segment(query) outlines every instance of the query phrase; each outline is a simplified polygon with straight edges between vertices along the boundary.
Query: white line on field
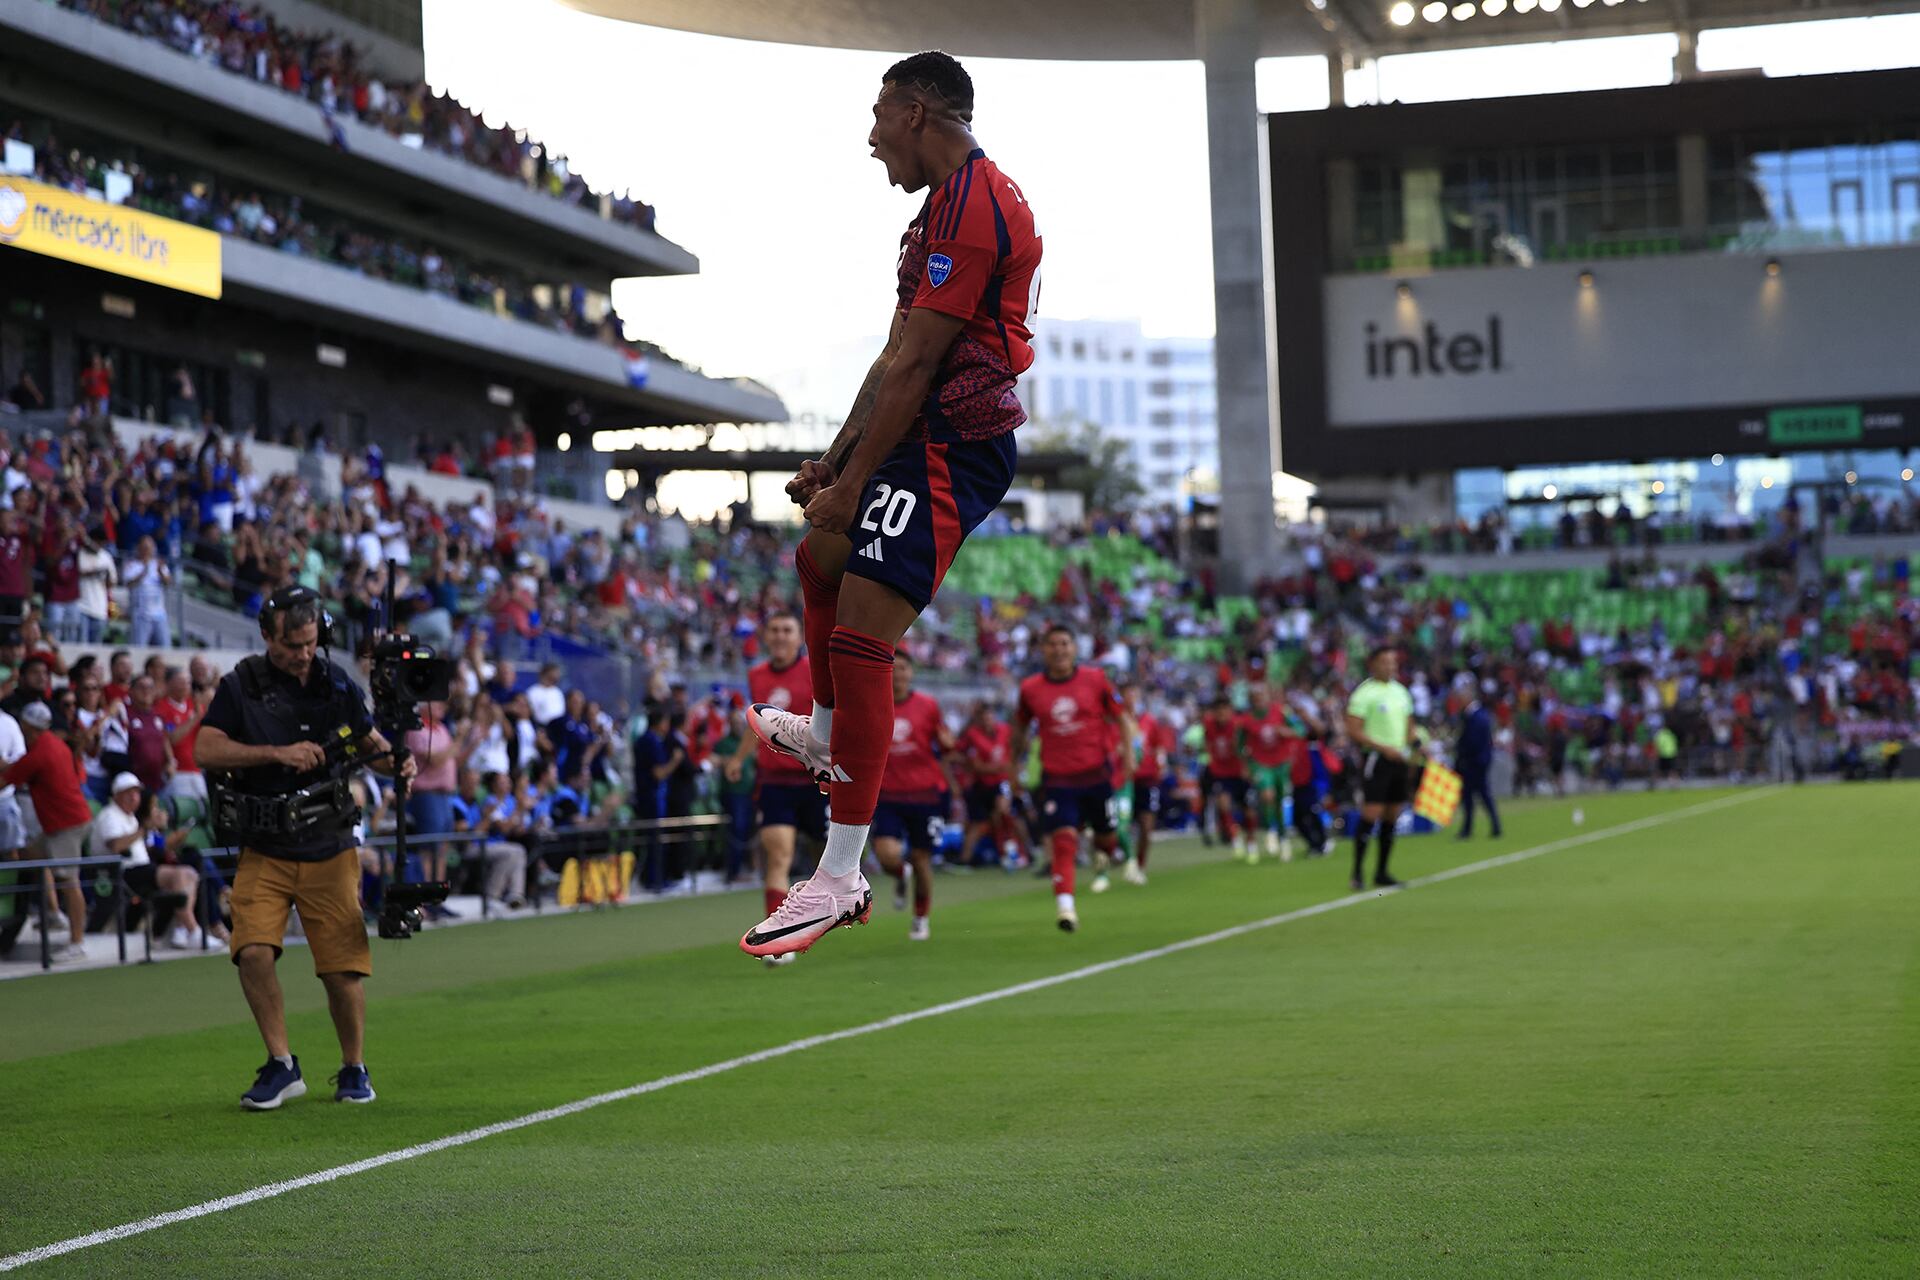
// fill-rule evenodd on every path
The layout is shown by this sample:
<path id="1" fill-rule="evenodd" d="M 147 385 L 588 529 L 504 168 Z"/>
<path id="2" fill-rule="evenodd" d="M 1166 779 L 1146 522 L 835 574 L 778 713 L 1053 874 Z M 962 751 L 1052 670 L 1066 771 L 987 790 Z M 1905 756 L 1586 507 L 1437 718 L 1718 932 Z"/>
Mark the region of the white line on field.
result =
<path id="1" fill-rule="evenodd" d="M 784 1044 L 291 1179 L 284 1180 L 0 1258 L 0 1272 L 19 1267 L 413 1159 L 773 1059 L 1069 983 L 1380 898 L 1383 893 L 1357 893 L 1085 967 Z M 1764 787 L 1455 867 L 1407 882 L 1411 887 L 1433 884 L 1700 815 L 1758 798 L 1773 789 Z"/>

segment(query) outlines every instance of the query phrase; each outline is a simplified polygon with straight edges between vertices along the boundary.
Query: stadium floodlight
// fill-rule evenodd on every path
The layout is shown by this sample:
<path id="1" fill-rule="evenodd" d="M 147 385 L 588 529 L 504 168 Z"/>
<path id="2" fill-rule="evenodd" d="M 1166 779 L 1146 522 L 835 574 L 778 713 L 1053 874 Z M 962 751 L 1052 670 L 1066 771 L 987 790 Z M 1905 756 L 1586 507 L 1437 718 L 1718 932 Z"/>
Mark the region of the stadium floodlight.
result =
<path id="1" fill-rule="evenodd" d="M 1416 11 L 1414 5 L 1407 0 L 1400 0 L 1389 10 L 1389 19 L 1394 25 L 1404 27 L 1410 25 L 1416 17 Z"/>
<path id="2" fill-rule="evenodd" d="M 1723 465 L 1725 460 L 1723 454 L 1717 452 L 1712 454 L 1710 459 L 1711 465 L 1718 467 Z"/>
<path id="3" fill-rule="evenodd" d="M 1595 283 L 1595 273 L 1590 269 L 1583 269 L 1576 275 L 1580 287 L 1584 289 L 1591 289 Z"/>
<path id="4" fill-rule="evenodd" d="M 1397 298 L 1403 302 L 1410 301 L 1413 296 L 1413 290 L 1411 285 L 1404 280 L 1396 283 L 1395 290 Z"/>
<path id="5" fill-rule="evenodd" d="M 1594 0 L 1573 0 L 1574 7 L 1582 9 L 1589 7 L 1594 3 Z"/>
<path id="6" fill-rule="evenodd" d="M 1857 484 L 1858 478 L 1857 472 L 1850 470 L 1845 473 L 1845 482 L 1849 485 Z"/>
<path id="7" fill-rule="evenodd" d="M 1430 0 L 1421 10 L 1422 17 L 1429 23 L 1438 23 L 1444 20 L 1447 15 L 1448 7 L 1443 0 Z"/>
<path id="8" fill-rule="evenodd" d="M 1781 261 L 1777 258 L 1769 258 L 1765 263 L 1765 272 L 1770 277 L 1778 277 L 1782 272 L 1782 266 Z"/>
<path id="9" fill-rule="evenodd" d="M 1512 7 L 1514 12 L 1523 14 L 1530 12 L 1536 7 L 1536 0 L 1512 0 Z"/>
<path id="10" fill-rule="evenodd" d="M 1665 489 L 1665 485 L 1663 481 L 1657 479 L 1651 483 L 1651 492 L 1656 495 L 1664 494 Z"/>
<path id="11" fill-rule="evenodd" d="M 1457 21 L 1464 21 L 1474 16 L 1477 11 L 1475 5 L 1468 0 L 1462 0 L 1462 2 L 1455 5 L 1451 11 L 1452 17 Z"/>
<path id="12" fill-rule="evenodd" d="M 1562 0 L 1539 0 L 1539 8 L 1542 13 L 1552 13 L 1558 11 L 1561 6 Z"/>
<path id="13" fill-rule="evenodd" d="M 1507 0 L 1481 0 L 1480 6 L 1482 13 L 1489 17 L 1497 17 L 1507 9 Z"/>
<path id="14" fill-rule="evenodd" d="M 1910 466 L 1901 470 L 1900 477 L 1903 482 L 1911 482 L 1914 477 L 1914 471 Z"/>
<path id="15" fill-rule="evenodd" d="M 1761 481 L 1761 488 L 1770 490 L 1774 484 L 1773 476 L 1764 476 Z"/>
<path id="16" fill-rule="evenodd" d="M 1558 490 L 1556 485 L 1549 483 L 1542 488 L 1542 497 L 1550 502 L 1557 497 Z"/>

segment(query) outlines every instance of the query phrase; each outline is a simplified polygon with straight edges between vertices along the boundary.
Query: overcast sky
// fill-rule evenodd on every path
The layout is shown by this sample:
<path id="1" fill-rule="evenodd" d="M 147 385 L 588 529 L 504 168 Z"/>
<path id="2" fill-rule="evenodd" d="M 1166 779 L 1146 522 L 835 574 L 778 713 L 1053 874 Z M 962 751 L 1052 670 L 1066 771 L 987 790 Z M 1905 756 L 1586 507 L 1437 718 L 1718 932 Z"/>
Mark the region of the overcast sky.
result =
<path id="1" fill-rule="evenodd" d="M 698 277 L 631 281 L 615 289 L 620 311 L 640 334 L 711 373 L 759 376 L 803 411 L 849 396 L 864 352 L 888 323 L 898 236 L 922 198 L 890 187 L 864 144 L 880 75 L 893 56 L 719 39 L 589 17 L 548 0 L 424 0 L 427 75 L 432 83 L 556 146 L 595 187 L 628 188 L 658 208 L 658 230 L 701 257 Z M 1208 335 L 1213 330 L 1202 74 L 1197 63 L 1039 62 L 966 58 L 976 89 L 976 133 L 987 152 L 1023 187 L 1046 245 L 1042 315 L 1140 319 L 1152 335 Z M 1349 100 L 1425 100 L 1667 83 L 1676 42 L 1667 35 L 1389 58 L 1349 79 Z M 1697 56 L 1703 70 L 1759 66 L 1776 75 L 1903 65 L 1920 59 L 1920 15 L 1703 33 Z M 1260 64 L 1259 103 L 1265 112 L 1326 107 L 1325 63 L 1310 59 L 1268 59 Z"/>

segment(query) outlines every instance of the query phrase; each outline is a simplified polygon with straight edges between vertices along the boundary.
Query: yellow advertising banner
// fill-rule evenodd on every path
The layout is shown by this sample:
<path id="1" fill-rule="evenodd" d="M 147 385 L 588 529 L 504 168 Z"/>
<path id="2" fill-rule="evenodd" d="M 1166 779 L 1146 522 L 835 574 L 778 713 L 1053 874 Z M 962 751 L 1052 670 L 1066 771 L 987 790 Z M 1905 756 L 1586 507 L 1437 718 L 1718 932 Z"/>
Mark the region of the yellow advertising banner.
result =
<path id="1" fill-rule="evenodd" d="M 58 258 L 127 277 L 216 299 L 222 295 L 220 234 L 122 206 L 105 203 L 14 176 L 0 174 L 0 245 Z"/>

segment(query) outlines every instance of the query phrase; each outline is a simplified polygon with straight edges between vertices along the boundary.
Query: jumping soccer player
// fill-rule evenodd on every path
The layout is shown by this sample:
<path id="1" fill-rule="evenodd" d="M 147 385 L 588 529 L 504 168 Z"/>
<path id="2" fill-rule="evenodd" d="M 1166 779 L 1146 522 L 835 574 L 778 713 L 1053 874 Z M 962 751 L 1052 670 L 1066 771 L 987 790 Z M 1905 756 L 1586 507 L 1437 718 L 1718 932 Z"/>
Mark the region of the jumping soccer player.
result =
<path id="1" fill-rule="evenodd" d="M 1108 758 L 1110 726 L 1118 730 L 1123 776 L 1132 776 L 1134 727 L 1103 670 L 1078 665 L 1075 637 L 1067 627 L 1057 624 L 1047 629 L 1042 642 L 1043 671 L 1022 681 L 1014 718 L 1014 760 L 1025 759 L 1029 734 L 1037 722 L 1040 742 L 1043 798 L 1040 817 L 1049 842 L 1058 927 L 1067 933 L 1078 929 L 1074 896 L 1076 867 L 1081 827 L 1092 829 L 1096 849 L 1110 857 L 1119 844 L 1109 805 L 1112 795 Z"/>
<path id="2" fill-rule="evenodd" d="M 1348 735 L 1363 754 L 1361 819 L 1356 835 L 1351 890 L 1361 891 L 1370 830 L 1378 827 L 1379 853 L 1372 885 L 1377 888 L 1394 888 L 1400 884 L 1387 871 L 1397 818 L 1410 797 L 1411 694 L 1397 679 L 1398 655 L 1391 647 L 1378 647 L 1368 656 L 1368 677 L 1351 694 L 1345 718 Z"/>
<path id="3" fill-rule="evenodd" d="M 826 458 L 804 464 L 787 488 L 812 526 L 795 557 L 803 590 L 816 710 L 811 717 L 756 704 L 749 715 L 756 732 L 777 749 L 800 758 L 817 781 L 830 788 L 832 821 L 819 870 L 741 939 L 742 949 L 757 956 L 805 950 L 832 928 L 867 921 L 873 895 L 859 868 L 882 781 L 893 719 L 890 692 L 895 644 L 934 597 L 962 541 L 1001 502 L 1013 479 L 1016 451 L 1012 434 L 1026 419 L 1013 385 L 1033 361 L 1028 321 L 1037 297 L 1042 246 L 1024 195 L 980 150 L 971 132 L 973 84 L 959 62 L 943 52 L 926 52 L 899 61 L 884 74 L 868 142 L 894 186 L 930 193 L 901 240 L 896 308 L 888 339 Z"/>
<path id="4" fill-rule="evenodd" d="M 900 886 L 895 906 L 904 906 L 908 879 L 912 883 L 913 915 L 909 939 L 928 939 L 932 878 L 931 856 L 938 844 L 953 780 L 948 760 L 955 745 L 935 698 L 912 689 L 913 663 L 905 653 L 895 654 L 892 687 L 893 711 L 892 743 L 884 769 L 874 827 L 873 849 L 883 871 L 895 877 Z"/>
<path id="5" fill-rule="evenodd" d="M 737 778 L 747 757 L 757 751 L 757 801 L 764 868 L 764 893 L 767 913 L 776 912 L 788 895 L 789 877 L 798 833 L 803 831 L 818 842 L 826 839 L 827 801 L 800 762 L 750 735 L 724 767 L 730 779 Z M 768 659 L 748 670 L 748 685 L 751 702 L 804 715 L 812 709 L 812 681 L 809 666 L 800 660 L 801 627 L 793 615 L 782 613 L 767 618 L 760 631 Z M 792 961 L 796 952 L 767 954 L 769 966 Z"/>
<path id="6" fill-rule="evenodd" d="M 1127 708 L 1135 726 L 1134 748 L 1137 767 L 1133 781 L 1132 817 L 1134 828 L 1134 854 L 1122 875 L 1129 883 L 1141 886 L 1147 885 L 1147 868 L 1152 838 L 1162 804 L 1162 789 L 1169 780 L 1172 753 L 1177 749 L 1177 740 L 1172 728 L 1146 710 L 1145 688 L 1136 682 L 1126 689 Z"/>
<path id="7" fill-rule="evenodd" d="M 1234 710 L 1226 694 L 1220 693 L 1201 719 L 1212 784 L 1212 800 L 1216 807 L 1220 834 L 1230 845 L 1232 858 L 1258 862 L 1259 854 L 1248 838 L 1247 808 L 1249 781 L 1243 744 L 1247 734 L 1247 718 Z"/>
<path id="8" fill-rule="evenodd" d="M 1304 745 L 1287 708 L 1273 701 L 1265 681 L 1252 685 L 1247 723 L 1247 747 L 1252 766 L 1252 786 L 1258 803 L 1266 854 L 1290 862 L 1292 855 L 1291 829 L 1285 819 L 1291 792 L 1295 759 Z"/>
<path id="9" fill-rule="evenodd" d="M 966 772 L 965 800 L 967 823 L 962 844 L 962 860 L 970 863 L 979 837 L 988 834 L 996 859 L 1009 866 L 1016 865 L 1025 834 L 1016 842 L 1014 834 L 1017 822 L 1011 807 L 1011 728 L 994 714 L 991 705 L 984 700 L 977 702 L 958 739 L 957 750 Z"/>

